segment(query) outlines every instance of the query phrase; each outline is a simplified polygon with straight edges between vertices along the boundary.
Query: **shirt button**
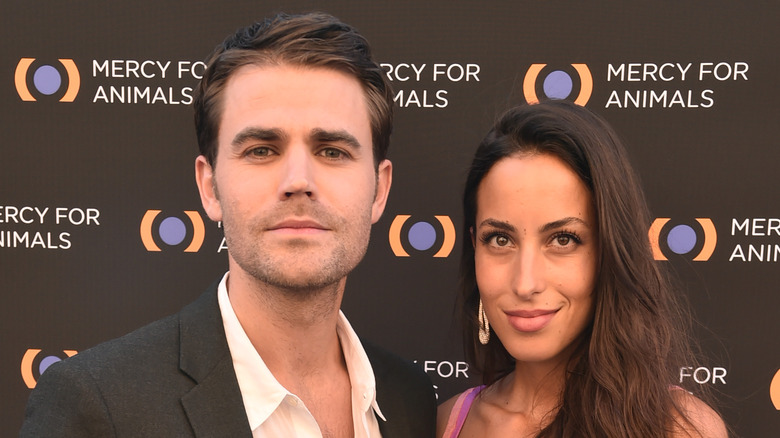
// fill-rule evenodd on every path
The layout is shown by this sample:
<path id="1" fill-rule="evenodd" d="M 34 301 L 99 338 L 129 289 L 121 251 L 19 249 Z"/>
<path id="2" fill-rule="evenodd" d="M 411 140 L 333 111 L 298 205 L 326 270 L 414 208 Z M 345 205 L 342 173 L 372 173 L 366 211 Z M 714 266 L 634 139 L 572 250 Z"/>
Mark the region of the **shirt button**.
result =
<path id="1" fill-rule="evenodd" d="M 367 398 L 367 394 L 365 393 L 363 393 L 363 399 L 366 400 Z"/>
<path id="2" fill-rule="evenodd" d="M 296 406 L 297 404 L 297 400 L 291 397 L 288 397 L 286 400 L 289 405 L 292 406 Z"/>

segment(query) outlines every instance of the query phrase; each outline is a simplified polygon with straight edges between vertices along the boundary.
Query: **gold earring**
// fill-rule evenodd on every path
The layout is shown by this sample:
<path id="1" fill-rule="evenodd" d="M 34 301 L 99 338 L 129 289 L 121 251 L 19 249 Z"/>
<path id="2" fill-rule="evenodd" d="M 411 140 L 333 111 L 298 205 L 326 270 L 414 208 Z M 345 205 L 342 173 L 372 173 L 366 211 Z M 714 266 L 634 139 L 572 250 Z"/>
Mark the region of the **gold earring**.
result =
<path id="1" fill-rule="evenodd" d="M 489 341 L 490 337 L 490 332 L 488 319 L 483 306 L 481 298 L 479 302 L 478 317 L 479 323 L 478 336 L 479 340 L 482 345 L 486 345 Z"/>

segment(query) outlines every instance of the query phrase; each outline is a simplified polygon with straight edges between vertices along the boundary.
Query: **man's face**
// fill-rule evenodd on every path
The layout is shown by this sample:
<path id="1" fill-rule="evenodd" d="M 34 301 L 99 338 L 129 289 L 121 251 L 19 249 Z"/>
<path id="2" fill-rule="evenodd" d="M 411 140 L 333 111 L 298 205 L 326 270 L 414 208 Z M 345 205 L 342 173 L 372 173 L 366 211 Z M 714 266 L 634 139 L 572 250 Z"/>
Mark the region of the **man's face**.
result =
<path id="1" fill-rule="evenodd" d="M 205 211 L 213 221 L 222 221 L 229 250 L 231 278 L 239 277 L 286 289 L 300 290 L 325 287 L 341 280 L 359 263 L 366 251 L 371 226 L 382 214 L 390 187 L 392 170 L 390 162 L 385 160 L 375 170 L 372 149 L 372 139 L 366 97 L 359 82 L 349 75 L 332 69 L 301 67 L 283 64 L 271 66 L 245 66 L 238 69 L 228 81 L 222 97 L 223 111 L 219 130 L 217 160 L 213 169 L 201 155 L 196 162 L 197 181 Z"/>

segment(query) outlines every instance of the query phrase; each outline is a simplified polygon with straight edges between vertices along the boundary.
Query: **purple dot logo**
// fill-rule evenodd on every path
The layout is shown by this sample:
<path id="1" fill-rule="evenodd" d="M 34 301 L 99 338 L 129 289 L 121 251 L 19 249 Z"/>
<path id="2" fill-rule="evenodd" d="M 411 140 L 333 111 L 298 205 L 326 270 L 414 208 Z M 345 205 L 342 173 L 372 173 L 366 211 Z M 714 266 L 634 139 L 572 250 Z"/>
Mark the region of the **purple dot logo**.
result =
<path id="1" fill-rule="evenodd" d="M 569 97 L 573 90 L 573 81 L 570 75 L 565 72 L 560 70 L 557 70 L 550 73 L 543 81 L 543 90 L 547 97 L 554 99 L 565 99 Z"/>
<path id="2" fill-rule="evenodd" d="M 176 217 L 168 217 L 161 222 L 159 229 L 159 234 L 163 242 L 171 246 L 177 245 L 184 241 L 186 234 L 186 226 L 182 220 Z"/>
<path id="3" fill-rule="evenodd" d="M 62 78 L 57 69 L 49 65 L 44 65 L 35 70 L 33 77 L 33 83 L 36 89 L 41 93 L 48 96 L 57 92 L 62 84 Z"/>
<path id="4" fill-rule="evenodd" d="M 667 239 L 668 248 L 675 253 L 680 255 L 689 253 L 695 246 L 697 241 L 696 231 L 688 225 L 677 225 L 670 230 Z"/>
<path id="5" fill-rule="evenodd" d="M 22 101 L 35 102 L 42 96 L 52 96 L 61 94 L 59 102 L 73 102 L 78 94 L 81 81 L 79 71 L 73 59 L 60 58 L 56 68 L 51 64 L 41 64 L 36 62 L 36 58 L 20 58 L 14 73 L 14 81 L 17 92 Z M 32 91 L 36 91 L 39 95 L 33 95 Z"/>
<path id="6" fill-rule="evenodd" d="M 159 244 L 161 242 L 171 247 L 176 247 L 183 243 L 189 242 L 183 252 L 198 252 L 204 242 L 205 234 L 205 226 L 199 213 L 195 211 L 183 211 L 184 216 L 179 217 L 172 215 L 167 217 L 160 215 L 161 210 L 147 210 L 141 221 L 140 228 L 140 236 L 143 244 L 147 251 L 154 252 L 162 251 Z M 163 219 L 157 220 L 158 215 Z"/>
<path id="7" fill-rule="evenodd" d="M 30 348 L 24 354 L 21 361 L 21 375 L 26 385 L 29 389 L 33 389 L 37 383 L 37 376 L 41 375 L 52 365 L 62 360 L 59 356 L 49 355 L 42 358 L 38 363 L 38 358 L 42 356 L 42 349 Z M 66 357 L 72 357 L 78 353 L 76 350 L 62 350 Z M 37 361 L 37 368 L 35 365 Z"/>
<path id="8" fill-rule="evenodd" d="M 408 239 L 413 248 L 420 251 L 424 251 L 430 249 L 434 244 L 436 240 L 436 230 L 432 225 L 426 222 L 418 222 L 410 227 L 408 234 Z"/>
<path id="9" fill-rule="evenodd" d="M 535 104 L 540 102 L 540 94 L 543 99 L 554 99 L 559 100 L 568 99 L 581 106 L 585 106 L 591 97 L 593 90 L 593 79 L 590 70 L 586 64 L 580 63 L 574 63 L 558 68 L 542 63 L 537 63 L 530 66 L 523 80 L 523 93 L 527 103 Z"/>
<path id="10" fill-rule="evenodd" d="M 44 358 L 40 361 L 39 368 L 39 375 L 44 373 L 51 365 L 62 360 L 58 357 L 54 356 L 48 356 Z"/>
<path id="11" fill-rule="evenodd" d="M 445 258 L 449 256 L 455 244 L 456 234 L 454 225 L 448 215 L 434 215 L 439 227 L 435 226 L 430 222 L 424 221 L 408 222 L 412 225 L 405 225 L 412 215 L 397 215 L 391 224 L 388 235 L 390 246 L 396 257 L 410 257 L 409 248 L 422 252 L 438 248 L 436 252 L 431 255 L 435 258 Z"/>
<path id="12" fill-rule="evenodd" d="M 684 255 L 694 261 L 708 261 L 716 249 L 717 242 L 717 231 L 713 222 L 710 218 L 702 217 L 695 218 L 696 223 L 684 224 L 675 224 L 668 218 L 656 218 L 652 223 L 648 232 L 648 236 L 654 259 L 666 261 L 669 254 Z M 698 254 L 693 252 L 698 248 Z"/>

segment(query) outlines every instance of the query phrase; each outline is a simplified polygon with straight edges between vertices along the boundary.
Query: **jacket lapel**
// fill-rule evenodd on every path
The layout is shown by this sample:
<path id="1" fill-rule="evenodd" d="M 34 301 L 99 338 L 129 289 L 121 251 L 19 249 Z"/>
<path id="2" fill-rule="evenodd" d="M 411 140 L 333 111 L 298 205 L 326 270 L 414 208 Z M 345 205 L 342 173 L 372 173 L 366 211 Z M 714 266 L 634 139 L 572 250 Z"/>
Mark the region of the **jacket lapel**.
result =
<path id="1" fill-rule="evenodd" d="M 180 399 L 191 424 L 196 437 L 244 437 L 251 438 L 251 432 L 233 366 L 225 335 L 218 303 L 216 282 L 197 300 L 183 309 L 180 315 L 180 370 L 196 381 L 196 386 Z"/>
<path id="2" fill-rule="evenodd" d="M 361 343 L 370 361 L 375 377 L 377 396 L 377 403 L 387 421 L 377 417 L 379 428 L 383 437 L 397 437 L 404 436 L 402 432 L 404 424 L 404 418 L 395 418 L 397 409 L 396 402 L 385 389 L 391 386 L 393 383 L 386 365 L 386 361 L 381 359 L 381 353 L 373 344 L 361 339 Z"/>

